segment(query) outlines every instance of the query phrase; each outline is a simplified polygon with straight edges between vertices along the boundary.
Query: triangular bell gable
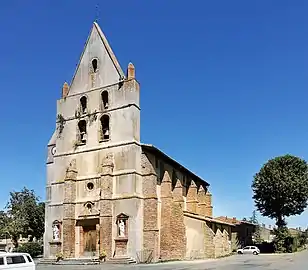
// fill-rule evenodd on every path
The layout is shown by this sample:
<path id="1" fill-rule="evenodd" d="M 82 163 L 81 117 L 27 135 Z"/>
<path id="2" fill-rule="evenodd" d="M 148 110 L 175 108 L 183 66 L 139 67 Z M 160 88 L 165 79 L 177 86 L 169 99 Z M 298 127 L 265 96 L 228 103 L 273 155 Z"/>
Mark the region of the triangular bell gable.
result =
<path id="1" fill-rule="evenodd" d="M 86 43 L 78 64 L 74 75 L 71 84 L 68 96 L 82 93 L 91 89 L 94 88 L 106 86 L 117 83 L 125 77 L 123 71 L 120 66 L 105 36 L 99 26 L 95 21 L 94 23 L 89 36 Z M 97 62 L 97 68 L 94 73 L 92 62 L 95 58 Z"/>

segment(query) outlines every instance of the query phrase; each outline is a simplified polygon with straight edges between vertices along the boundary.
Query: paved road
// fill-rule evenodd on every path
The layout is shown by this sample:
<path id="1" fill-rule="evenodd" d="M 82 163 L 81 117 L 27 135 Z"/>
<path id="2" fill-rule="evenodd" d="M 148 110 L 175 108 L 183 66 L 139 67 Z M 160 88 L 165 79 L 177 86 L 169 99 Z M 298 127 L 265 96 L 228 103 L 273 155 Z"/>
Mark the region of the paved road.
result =
<path id="1" fill-rule="evenodd" d="M 308 269 L 308 250 L 293 254 L 277 255 L 261 255 L 257 256 L 251 255 L 236 255 L 222 259 L 202 261 L 179 262 L 175 262 L 147 265 L 112 265 L 108 264 L 89 266 L 38 266 L 36 270 L 64 270 L 63 267 L 67 270 L 102 270 L 106 269 L 115 270 L 155 270 L 171 270 L 175 269 L 182 270 L 240 270 L 244 269 L 259 270 L 304 270 Z"/>

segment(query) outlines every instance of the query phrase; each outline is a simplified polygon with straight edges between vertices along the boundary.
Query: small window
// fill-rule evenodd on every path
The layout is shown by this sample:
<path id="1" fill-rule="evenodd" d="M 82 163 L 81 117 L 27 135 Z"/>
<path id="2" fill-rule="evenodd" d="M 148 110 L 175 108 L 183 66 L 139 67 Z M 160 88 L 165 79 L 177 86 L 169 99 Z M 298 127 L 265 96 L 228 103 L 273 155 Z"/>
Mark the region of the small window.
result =
<path id="1" fill-rule="evenodd" d="M 89 202 L 87 205 L 87 207 L 90 211 L 91 210 L 92 206 Z"/>
<path id="2" fill-rule="evenodd" d="M 94 73 L 97 71 L 98 63 L 97 59 L 93 59 L 92 62 L 92 66 Z"/>
<path id="3" fill-rule="evenodd" d="M 86 137 L 87 133 L 86 126 L 86 122 L 85 120 L 81 120 L 81 122 L 80 120 L 78 124 L 79 134 L 79 142 L 82 143 L 86 143 Z"/>
<path id="4" fill-rule="evenodd" d="M 6 257 L 7 263 L 8 264 L 17 264 L 26 263 L 25 258 L 22 256 L 8 256 L 10 257 Z"/>
<path id="5" fill-rule="evenodd" d="M 26 256 L 28 261 L 28 262 L 32 262 L 32 258 L 28 255 Z"/>
<path id="6" fill-rule="evenodd" d="M 109 105 L 108 102 L 108 91 L 103 91 L 101 95 L 103 107 L 103 109 L 107 109 Z"/>
<path id="7" fill-rule="evenodd" d="M 83 114 L 87 112 L 87 99 L 84 95 L 83 97 L 81 97 L 80 101 L 80 105 L 81 111 Z"/>
<path id="8" fill-rule="evenodd" d="M 245 247 L 244 250 L 246 250 L 250 249 L 250 247 Z"/>
<path id="9" fill-rule="evenodd" d="M 0 265 L 4 265 L 4 261 L 3 257 L 0 257 Z"/>
<path id="10" fill-rule="evenodd" d="M 90 191 L 91 190 L 94 188 L 94 184 L 91 182 L 90 181 L 87 185 L 87 187 Z"/>
<path id="11" fill-rule="evenodd" d="M 100 120 L 101 123 L 102 135 L 101 134 L 102 138 L 100 139 L 104 140 L 108 140 L 110 137 L 109 119 L 109 116 L 107 115 L 103 115 Z"/>

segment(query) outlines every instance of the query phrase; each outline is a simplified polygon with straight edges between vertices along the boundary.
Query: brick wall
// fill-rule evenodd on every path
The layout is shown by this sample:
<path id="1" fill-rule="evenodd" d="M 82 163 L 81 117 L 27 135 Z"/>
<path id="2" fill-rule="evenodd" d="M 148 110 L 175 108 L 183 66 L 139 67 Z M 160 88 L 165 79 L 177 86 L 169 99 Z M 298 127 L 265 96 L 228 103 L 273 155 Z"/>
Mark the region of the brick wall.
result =
<path id="1" fill-rule="evenodd" d="M 62 247 L 63 249 L 63 256 L 66 258 L 75 258 L 75 206 L 74 202 L 76 197 L 76 182 L 77 176 L 76 161 L 72 160 L 67 169 L 64 186 L 64 197 L 63 214 L 64 216 L 62 225 L 63 241 Z"/>
<path id="2" fill-rule="evenodd" d="M 141 159 L 142 170 L 143 180 L 143 184 L 144 208 L 143 241 L 143 250 L 139 252 L 139 258 L 141 262 L 146 261 L 151 257 L 154 262 L 158 261 L 159 257 L 159 250 L 158 239 L 159 235 L 158 224 L 158 209 L 157 186 L 157 175 L 155 169 L 153 165 L 154 161 L 151 162 L 149 157 L 143 152 Z"/>
<path id="3" fill-rule="evenodd" d="M 113 180 L 113 175 L 112 177 L 114 167 L 113 160 L 113 154 L 107 154 L 102 162 L 101 167 L 100 187 L 103 192 L 101 192 L 100 201 L 100 210 L 99 233 L 99 238 L 100 236 L 99 243 L 100 241 L 99 250 L 100 255 L 104 250 L 106 253 L 106 258 L 107 260 L 111 258 L 113 254 L 112 253 L 112 245 L 113 241 L 112 234 L 112 219 L 113 221 L 112 204 Z"/>
<path id="4" fill-rule="evenodd" d="M 163 179 L 161 185 L 161 203 L 162 207 L 161 212 L 161 231 L 160 256 L 162 260 L 176 260 L 185 258 L 186 244 L 186 236 L 185 231 L 184 220 L 183 207 L 180 202 L 174 201 L 171 190 L 172 186 L 169 171 L 165 171 Z"/>
<path id="5" fill-rule="evenodd" d="M 197 213 L 198 200 L 197 191 L 197 186 L 193 180 L 192 179 L 188 188 L 187 194 L 186 207 L 187 211 L 193 213 Z"/>

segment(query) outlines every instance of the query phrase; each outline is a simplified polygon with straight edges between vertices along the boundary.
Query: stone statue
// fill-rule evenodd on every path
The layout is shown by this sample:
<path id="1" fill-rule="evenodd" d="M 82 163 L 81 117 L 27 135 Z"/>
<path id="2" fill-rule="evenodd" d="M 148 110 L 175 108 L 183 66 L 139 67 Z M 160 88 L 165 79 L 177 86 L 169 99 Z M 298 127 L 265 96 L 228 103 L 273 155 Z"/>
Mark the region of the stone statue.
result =
<path id="1" fill-rule="evenodd" d="M 60 232 L 57 224 L 54 224 L 53 227 L 53 240 L 60 240 Z"/>
<path id="2" fill-rule="evenodd" d="M 122 219 L 119 223 L 119 236 L 121 237 L 125 237 L 125 224 L 123 220 Z"/>

